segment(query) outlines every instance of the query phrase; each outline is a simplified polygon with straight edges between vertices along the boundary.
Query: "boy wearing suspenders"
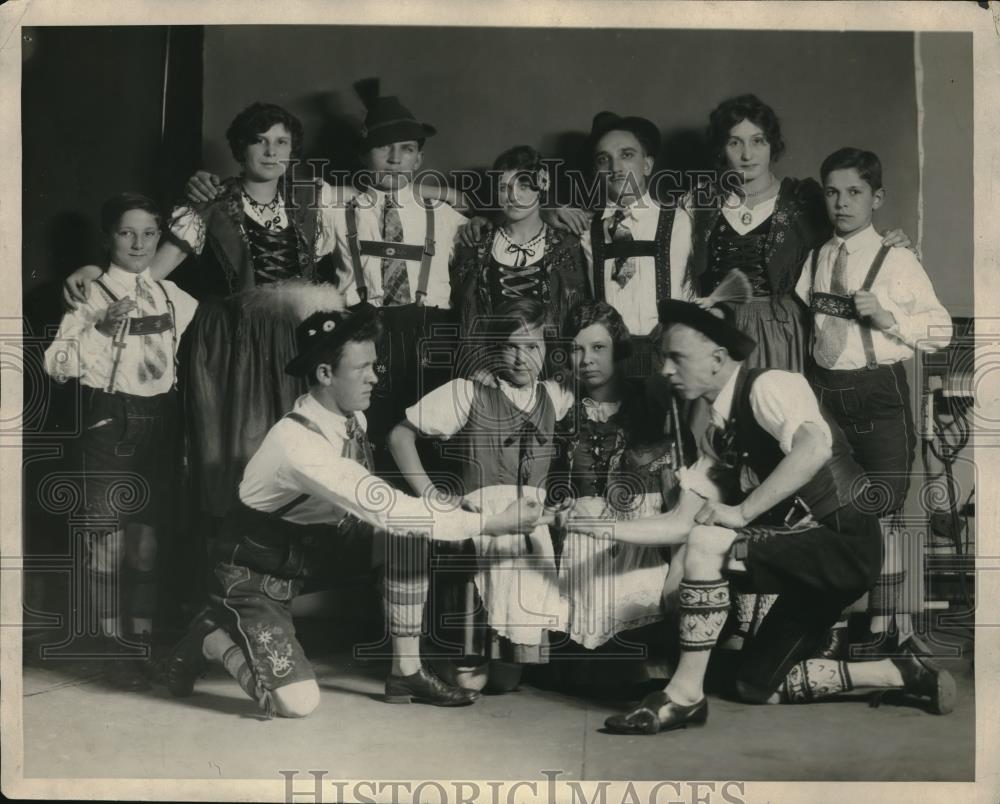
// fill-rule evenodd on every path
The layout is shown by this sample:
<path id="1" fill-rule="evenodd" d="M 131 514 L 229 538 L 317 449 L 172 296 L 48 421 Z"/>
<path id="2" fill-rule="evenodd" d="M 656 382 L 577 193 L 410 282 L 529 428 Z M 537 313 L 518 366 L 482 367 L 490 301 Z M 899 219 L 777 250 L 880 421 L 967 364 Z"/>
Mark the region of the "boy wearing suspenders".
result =
<path id="1" fill-rule="evenodd" d="M 226 518 L 215 567 L 218 590 L 165 661 L 166 684 L 174 696 L 189 696 L 209 659 L 221 663 L 242 688 L 269 715 L 304 718 L 318 706 L 320 693 L 314 670 L 296 637 L 290 606 L 308 579 L 325 574 L 334 559 L 329 549 L 337 540 L 374 534 L 388 543 L 384 600 L 393 652 L 391 673 L 384 686 L 386 703 L 421 702 L 444 707 L 473 704 L 479 693 L 447 685 L 422 665 L 420 649 L 423 613 L 427 592 L 426 561 L 412 559 L 428 550 L 428 539 L 463 540 L 482 532 L 496 535 L 533 529 L 543 513 L 540 506 L 520 500 L 492 517 L 454 509 L 394 491 L 372 473 L 372 455 L 365 431 L 365 413 L 377 382 L 375 345 L 381 329 L 373 310 L 363 307 L 349 313 L 322 311 L 309 316 L 297 329 L 297 354 L 285 371 L 307 379 L 310 389 L 269 432 L 246 468 L 240 488 L 240 504 Z"/>
<path id="2" fill-rule="evenodd" d="M 384 331 L 379 350 L 379 377 L 368 418 L 377 467 L 387 469 L 394 468 L 383 444 L 390 429 L 404 417 L 406 408 L 426 393 L 451 378 L 451 365 L 446 354 L 431 354 L 421 339 L 435 339 L 439 344 L 453 343 L 459 331 L 451 306 L 449 267 L 459 229 L 468 221 L 447 203 L 424 200 L 411 181 L 422 162 L 424 140 L 436 132 L 432 126 L 419 122 L 394 96 L 370 99 L 362 133 L 361 157 L 368 171 L 368 187 L 346 204 L 342 226 L 335 226 L 341 263 L 338 283 L 348 305 L 365 304 L 378 308 Z"/>
<path id="3" fill-rule="evenodd" d="M 152 200 L 136 193 L 125 193 L 108 200 L 101 209 L 102 228 L 110 246 L 110 264 L 86 302 L 64 315 L 56 338 L 45 353 L 46 371 L 59 383 L 76 378 L 83 389 L 83 430 L 80 442 L 86 512 L 95 527 L 88 554 L 88 605 L 108 643 L 105 655 L 121 657 L 107 662 L 108 679 L 118 688 L 135 690 L 149 688 L 137 661 L 127 661 L 113 641 L 124 638 L 149 646 L 157 600 L 155 564 L 157 528 L 164 513 L 170 510 L 173 463 L 170 452 L 177 430 L 176 365 L 178 340 L 196 313 L 197 301 L 167 280 L 154 281 L 147 270 L 160 238 L 160 214 Z"/>
<path id="4" fill-rule="evenodd" d="M 874 153 L 846 147 L 828 156 L 820 168 L 827 210 L 834 227 L 834 237 L 809 256 L 795 290 L 814 315 L 812 358 L 808 376 L 821 403 L 830 410 L 850 442 L 855 458 L 867 472 L 875 490 L 871 496 L 882 524 L 884 557 L 881 575 L 869 597 L 873 636 L 866 646 L 853 646 L 852 656 L 891 654 L 912 637 L 910 615 L 897 611 L 905 578 L 899 517 L 907 493 L 916 445 L 911 398 L 904 366 L 917 349 L 933 351 L 947 346 L 951 336 L 951 318 L 940 303 L 922 266 L 911 250 L 886 248 L 872 225 L 872 214 L 884 201 L 880 160 Z"/>

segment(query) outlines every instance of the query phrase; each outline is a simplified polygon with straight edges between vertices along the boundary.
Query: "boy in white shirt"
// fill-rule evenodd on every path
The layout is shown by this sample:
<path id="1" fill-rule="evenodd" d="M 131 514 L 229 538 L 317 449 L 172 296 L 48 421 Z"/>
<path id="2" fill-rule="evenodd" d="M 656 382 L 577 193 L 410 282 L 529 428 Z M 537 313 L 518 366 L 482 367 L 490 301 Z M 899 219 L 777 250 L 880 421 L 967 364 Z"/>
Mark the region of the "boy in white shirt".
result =
<path id="1" fill-rule="evenodd" d="M 175 442 L 177 425 L 176 364 L 178 340 L 193 318 L 198 303 L 169 280 L 153 280 L 148 271 L 160 237 L 160 213 L 152 200 L 136 193 L 124 193 L 106 201 L 101 210 L 102 229 L 109 243 L 110 263 L 88 300 L 64 315 L 57 336 L 45 353 L 45 369 L 58 383 L 77 378 L 84 391 L 84 428 L 80 443 L 87 515 L 100 523 L 89 550 L 89 598 L 108 643 L 126 635 L 148 646 L 156 607 L 155 559 L 158 521 L 171 506 L 171 445 Z M 121 659 L 108 661 L 108 680 L 121 689 L 146 689 L 150 686 L 135 663 Z M 147 502 L 136 511 L 120 511 L 123 487 Z M 122 569 L 123 611 L 119 613 L 115 592 L 118 574 Z M 122 653 L 109 644 L 108 655 Z M 104 522 L 115 526 L 104 531 Z"/>
<path id="2" fill-rule="evenodd" d="M 834 226 L 834 237 L 808 257 L 795 290 L 814 315 L 812 358 L 809 378 L 817 395 L 842 427 L 855 455 L 877 490 L 884 551 L 882 574 L 870 596 L 873 636 L 866 646 L 854 646 L 853 655 L 892 653 L 913 635 L 909 615 L 896 611 L 905 577 L 900 540 L 899 515 L 907 494 L 916 445 L 911 399 L 904 366 L 917 350 L 933 351 L 947 345 L 951 337 L 951 318 L 939 301 L 921 263 L 910 250 L 886 248 L 872 225 L 873 211 L 881 207 L 885 197 L 880 160 L 873 152 L 844 147 L 825 158 L 820 170 L 828 214 Z"/>

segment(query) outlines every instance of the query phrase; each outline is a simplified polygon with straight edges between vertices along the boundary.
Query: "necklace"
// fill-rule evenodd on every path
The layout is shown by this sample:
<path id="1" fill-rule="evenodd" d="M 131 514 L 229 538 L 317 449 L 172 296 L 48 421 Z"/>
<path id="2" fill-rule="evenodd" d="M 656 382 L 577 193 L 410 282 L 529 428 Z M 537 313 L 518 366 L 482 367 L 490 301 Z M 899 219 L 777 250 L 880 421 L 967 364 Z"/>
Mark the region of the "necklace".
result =
<path id="1" fill-rule="evenodd" d="M 270 229 L 278 227 L 281 223 L 280 204 L 280 193 L 276 190 L 274 197 L 270 202 L 264 203 L 259 202 L 247 193 L 246 189 L 242 188 L 242 196 L 256 214 L 256 216 L 266 229 Z"/>
<path id="2" fill-rule="evenodd" d="M 775 184 L 777 180 L 772 173 L 770 182 L 765 187 L 753 192 L 747 192 L 740 190 L 743 200 L 744 206 L 748 200 L 762 195 L 770 190 Z M 750 209 L 746 209 L 741 216 L 741 222 L 746 226 L 750 225 L 753 219 Z"/>
<path id="3" fill-rule="evenodd" d="M 515 267 L 523 267 L 527 265 L 528 259 L 533 258 L 536 253 L 535 246 L 542 240 L 545 230 L 544 222 L 538 233 L 528 241 L 522 244 L 512 240 L 502 227 L 499 229 L 499 233 L 507 243 L 506 250 L 507 253 L 516 255 L 515 263 Z"/>

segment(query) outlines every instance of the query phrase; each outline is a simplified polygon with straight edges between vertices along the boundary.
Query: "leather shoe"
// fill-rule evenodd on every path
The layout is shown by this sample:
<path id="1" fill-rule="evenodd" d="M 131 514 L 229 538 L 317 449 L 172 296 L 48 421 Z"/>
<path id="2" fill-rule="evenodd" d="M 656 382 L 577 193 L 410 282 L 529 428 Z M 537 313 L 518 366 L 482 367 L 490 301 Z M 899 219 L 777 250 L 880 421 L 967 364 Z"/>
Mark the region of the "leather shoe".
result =
<path id="1" fill-rule="evenodd" d="M 899 655 L 891 658 L 903 679 L 903 693 L 930 699 L 929 709 L 932 713 L 941 715 L 948 714 L 954 709 L 957 695 L 956 685 L 953 678 L 949 672 L 939 667 L 924 656 L 917 653 L 907 640 Z"/>
<path id="2" fill-rule="evenodd" d="M 184 636 L 174 646 L 164 662 L 163 673 L 165 684 L 174 697 L 186 697 L 192 694 L 196 680 L 205 674 L 209 661 L 203 655 L 202 648 L 205 637 L 221 626 L 211 608 L 206 606 L 193 620 Z"/>
<path id="3" fill-rule="evenodd" d="M 850 654 L 850 646 L 847 627 L 832 627 L 828 630 L 822 645 L 811 658 L 839 661 L 847 661 Z"/>
<path id="4" fill-rule="evenodd" d="M 391 675 L 386 679 L 384 699 L 386 703 L 425 703 L 438 706 L 462 706 L 471 704 L 481 696 L 478 691 L 465 689 L 449 685 L 422 666 L 419 671 L 407 676 Z"/>
<path id="5" fill-rule="evenodd" d="M 672 702 L 665 690 L 649 694 L 636 709 L 624 714 L 614 715 L 606 719 L 605 726 L 608 731 L 618 734 L 656 734 L 660 732 L 684 728 L 688 725 L 702 725 L 707 721 L 708 711 L 707 699 L 703 698 L 694 704 L 685 706 Z M 663 707 L 667 707 L 666 716 L 660 717 L 660 711 Z"/>

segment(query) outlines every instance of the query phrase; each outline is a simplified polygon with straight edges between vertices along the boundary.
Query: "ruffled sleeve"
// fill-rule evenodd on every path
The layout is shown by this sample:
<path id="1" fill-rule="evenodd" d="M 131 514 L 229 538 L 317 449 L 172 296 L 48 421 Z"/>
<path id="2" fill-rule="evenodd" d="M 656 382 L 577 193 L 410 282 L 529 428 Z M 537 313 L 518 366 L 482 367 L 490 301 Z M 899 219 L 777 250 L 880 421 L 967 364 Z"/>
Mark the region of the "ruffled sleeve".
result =
<path id="1" fill-rule="evenodd" d="M 182 206 L 174 209 L 165 235 L 167 239 L 189 255 L 200 255 L 204 249 L 206 232 L 206 225 L 201 213 L 190 207 Z"/>

